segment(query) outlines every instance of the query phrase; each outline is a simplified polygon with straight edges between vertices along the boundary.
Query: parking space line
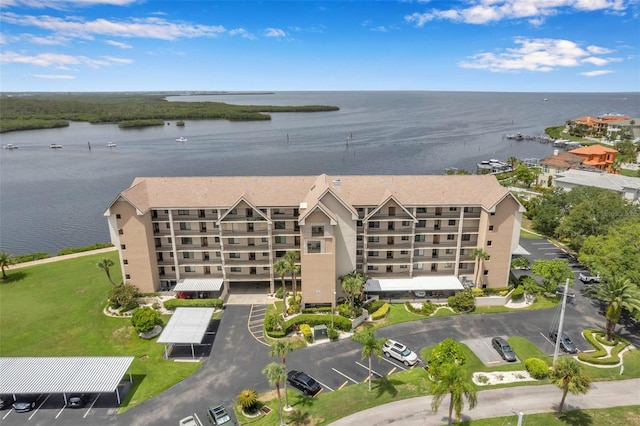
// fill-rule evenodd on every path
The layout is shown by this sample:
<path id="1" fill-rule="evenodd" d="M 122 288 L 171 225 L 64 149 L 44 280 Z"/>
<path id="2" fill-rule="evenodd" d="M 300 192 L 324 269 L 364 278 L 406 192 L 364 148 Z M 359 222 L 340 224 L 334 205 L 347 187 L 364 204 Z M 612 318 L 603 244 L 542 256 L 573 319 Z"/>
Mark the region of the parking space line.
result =
<path id="1" fill-rule="evenodd" d="M 42 406 L 48 400 L 51 395 L 52 394 L 48 394 L 47 396 L 38 407 L 34 410 L 33 414 L 29 417 L 29 420 L 31 420 L 31 418 L 36 415 L 38 411 Z"/>
<path id="2" fill-rule="evenodd" d="M 348 380 L 347 380 L 337 389 L 340 390 L 348 384 Z"/>
<path id="3" fill-rule="evenodd" d="M 359 383 L 359 382 L 355 380 L 343 373 L 334 368 L 332 368 L 332 370 L 349 380 L 353 382 L 354 383 Z"/>
<path id="4" fill-rule="evenodd" d="M 13 408 L 11 408 L 2 418 L 3 421 L 12 411 L 13 413 Z"/>
<path id="5" fill-rule="evenodd" d="M 356 364 L 368 370 L 369 370 L 369 367 L 362 364 L 358 362 L 356 362 Z M 373 374 L 378 376 L 379 377 L 383 377 L 382 375 L 378 373 L 374 370 L 373 369 L 371 370 Z"/>
<path id="6" fill-rule="evenodd" d="M 387 374 L 387 375 L 391 375 L 397 368 L 395 365 Z"/>
<path id="7" fill-rule="evenodd" d="M 386 358 L 383 358 L 381 359 L 389 363 L 395 367 L 400 368 L 404 371 L 406 371 L 407 370 L 403 367 L 398 365 L 394 362 L 393 362 Z"/>
<path id="8" fill-rule="evenodd" d="M 98 394 L 96 398 L 93 401 L 87 410 L 83 417 L 84 418 L 86 418 L 89 413 L 99 398 L 100 396 L 100 394 Z"/>
<path id="9" fill-rule="evenodd" d="M 317 382 L 322 386 L 330 390 L 331 391 L 332 391 L 334 390 L 325 384 L 321 382 L 316 379 Z"/>
<path id="10" fill-rule="evenodd" d="M 62 413 L 66 407 L 64 404 L 61 409 L 60 409 L 58 413 L 55 417 L 56 420 Z"/>

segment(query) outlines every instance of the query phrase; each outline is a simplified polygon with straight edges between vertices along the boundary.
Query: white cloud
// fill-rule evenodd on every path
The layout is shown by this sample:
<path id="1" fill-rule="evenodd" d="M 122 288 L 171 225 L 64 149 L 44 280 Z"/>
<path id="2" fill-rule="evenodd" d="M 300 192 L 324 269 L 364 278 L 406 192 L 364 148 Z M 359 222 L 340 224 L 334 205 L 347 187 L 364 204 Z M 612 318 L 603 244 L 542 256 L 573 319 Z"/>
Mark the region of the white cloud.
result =
<path id="1" fill-rule="evenodd" d="M 280 37 L 286 37 L 286 34 L 284 30 L 275 28 L 268 28 L 264 30 L 264 36 L 267 37 L 279 38 Z"/>
<path id="2" fill-rule="evenodd" d="M 66 79 L 71 80 L 69 79 L 74 79 L 77 77 L 70 75 L 61 75 L 41 74 L 34 74 L 33 77 L 44 79 Z"/>
<path id="3" fill-rule="evenodd" d="M 384 26 L 376 26 L 371 28 L 371 31 L 378 32 L 383 32 L 385 33 L 390 31 L 389 28 L 388 28 Z"/>
<path id="4" fill-rule="evenodd" d="M 130 49 L 133 47 L 132 46 L 126 43 L 121 42 L 112 40 L 106 40 L 105 43 L 122 49 Z"/>
<path id="5" fill-rule="evenodd" d="M 466 0 L 461 7 L 449 9 L 432 9 L 428 12 L 420 13 L 416 12 L 405 17 L 405 21 L 420 27 L 431 21 L 438 19 L 471 24 L 485 24 L 505 20 L 529 18 L 532 25 L 538 26 L 546 17 L 569 11 L 591 11 L 600 10 L 617 13 L 622 13 L 625 9 L 624 0 Z"/>
<path id="6" fill-rule="evenodd" d="M 224 26 L 217 26 L 195 25 L 184 22 L 173 23 L 161 18 L 154 17 L 142 18 L 134 18 L 128 21 L 117 21 L 101 18 L 90 21 L 86 21 L 78 17 L 68 17 L 64 19 L 46 15 L 37 16 L 29 15 L 20 15 L 10 12 L 0 13 L 0 19 L 10 24 L 35 27 L 51 31 L 64 36 L 88 39 L 93 39 L 94 35 L 116 36 L 125 38 L 134 37 L 168 40 L 174 40 L 182 38 L 211 37 L 216 37 L 226 32 Z"/>
<path id="7" fill-rule="evenodd" d="M 64 45 L 69 43 L 69 38 L 60 36 L 52 35 L 43 37 L 30 34 L 21 34 L 20 38 L 34 44 L 43 45 Z"/>
<path id="8" fill-rule="evenodd" d="M 23 6 L 31 8 L 65 10 L 82 6 L 88 7 L 98 5 L 125 6 L 136 2 L 139 0 L 3 0 L 3 7 L 19 6 Z"/>
<path id="9" fill-rule="evenodd" d="M 597 46 L 595 46 L 591 45 L 586 47 L 587 51 L 593 54 L 605 54 L 613 52 L 611 51 L 613 50 L 609 49 Z"/>
<path id="10" fill-rule="evenodd" d="M 514 40 L 519 47 L 505 49 L 498 52 L 485 52 L 479 53 L 458 64 L 463 68 L 484 69 L 495 72 L 519 71 L 523 70 L 537 72 L 546 72 L 565 67 L 575 67 L 585 64 L 603 66 L 613 60 L 592 55 L 593 50 L 604 51 L 609 51 L 608 49 L 591 46 L 585 49 L 581 48 L 577 43 L 568 40 L 558 39 L 529 39 L 520 37 Z"/>
<path id="11" fill-rule="evenodd" d="M 228 34 L 234 36 L 238 35 L 242 37 L 247 39 L 254 40 L 256 39 L 256 36 L 242 28 L 236 28 L 238 29 L 233 29 L 228 31 Z"/>
<path id="12" fill-rule="evenodd" d="M 43 53 L 35 55 L 24 55 L 12 51 L 0 52 L 0 63 L 14 63 L 59 69 L 68 69 L 69 66 L 82 65 L 94 68 L 98 68 L 116 63 L 128 63 L 133 62 L 126 59 L 111 57 L 103 57 L 106 59 L 94 59 L 83 56 L 77 56 L 53 53 Z"/>
<path id="13" fill-rule="evenodd" d="M 608 70 L 597 70 L 595 71 L 583 72 L 579 74 L 581 75 L 589 77 L 594 77 L 609 74 L 613 72 L 614 71 Z"/>
<path id="14" fill-rule="evenodd" d="M 134 62 L 132 59 L 114 57 L 112 56 L 102 56 L 104 59 L 111 63 L 126 64 L 130 64 Z"/>

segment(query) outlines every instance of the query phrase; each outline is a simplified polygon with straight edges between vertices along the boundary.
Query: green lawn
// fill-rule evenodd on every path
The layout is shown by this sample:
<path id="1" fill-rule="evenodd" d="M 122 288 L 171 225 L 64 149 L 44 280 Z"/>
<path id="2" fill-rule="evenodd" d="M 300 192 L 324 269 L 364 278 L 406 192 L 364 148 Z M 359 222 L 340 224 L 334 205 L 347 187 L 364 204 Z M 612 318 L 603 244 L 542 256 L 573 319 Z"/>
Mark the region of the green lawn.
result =
<path id="1" fill-rule="evenodd" d="M 120 273 L 117 252 L 107 254 L 91 255 L 8 271 L 9 279 L 0 282 L 0 356 L 135 356 L 130 372 L 134 375 L 134 387 L 124 400 L 122 406 L 125 410 L 158 394 L 197 371 L 201 363 L 177 363 L 161 359 L 165 346 L 155 343 L 155 339 L 148 341 L 139 338 L 131 326 L 129 319 L 108 317 L 103 314 L 107 294 L 112 287 L 104 272 L 95 266 L 101 258 L 111 258 L 115 264 L 111 271 L 112 277 L 118 277 Z"/>
<path id="2" fill-rule="evenodd" d="M 523 423 L 528 426 L 541 426 L 554 425 L 561 426 L 565 425 L 570 426 L 582 425 L 605 426 L 614 426 L 625 425 L 627 426 L 640 425 L 640 405 L 635 406 L 617 407 L 602 409 L 574 410 L 574 411 L 564 412 L 560 419 L 556 418 L 554 413 L 532 414 L 525 414 Z M 517 425 L 517 415 L 507 417 L 475 420 L 458 423 L 453 424 L 463 426 L 476 426 L 513 425 Z"/>

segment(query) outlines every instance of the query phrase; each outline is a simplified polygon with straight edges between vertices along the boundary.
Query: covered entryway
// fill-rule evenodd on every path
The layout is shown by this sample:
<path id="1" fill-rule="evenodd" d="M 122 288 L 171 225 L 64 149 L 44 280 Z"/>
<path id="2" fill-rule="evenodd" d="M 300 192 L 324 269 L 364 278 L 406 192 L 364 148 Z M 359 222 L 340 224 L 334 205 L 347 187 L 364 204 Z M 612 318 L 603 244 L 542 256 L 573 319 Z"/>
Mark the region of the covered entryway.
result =
<path id="1" fill-rule="evenodd" d="M 464 289 L 464 287 L 458 278 L 454 276 L 421 276 L 419 277 L 407 278 L 385 279 L 371 278 L 365 283 L 364 292 L 373 295 L 378 295 L 380 299 L 387 299 L 396 301 L 407 300 L 412 300 L 418 297 L 434 301 L 444 301 L 456 292 Z"/>
<path id="2" fill-rule="evenodd" d="M 0 394 L 12 394 L 14 398 L 18 394 L 62 394 L 67 404 L 67 394 L 76 393 L 115 393 L 119 404 L 124 393 L 120 389 L 122 380 L 133 361 L 135 357 L 9 357 L 0 359 Z M 130 373 L 127 389 L 132 383 L 132 378 Z"/>
<path id="3" fill-rule="evenodd" d="M 233 281 L 229 283 L 229 289 L 226 301 L 226 305 L 256 305 L 269 303 L 273 301 L 274 299 L 270 297 L 271 286 L 269 281 Z M 286 287 L 291 291 L 291 286 L 289 285 Z"/>
<path id="4" fill-rule="evenodd" d="M 173 354 L 175 347 L 182 346 L 190 347 L 190 352 L 191 358 L 195 360 L 195 352 L 194 345 L 201 345 L 210 326 L 215 309 L 213 308 L 186 308 L 182 307 L 176 309 L 169 322 L 156 342 L 165 344 L 164 359 L 168 359 Z"/>
<path id="5" fill-rule="evenodd" d="M 223 279 L 219 278 L 211 279 L 199 279 L 189 278 L 179 280 L 173 290 L 176 294 L 178 298 L 191 299 L 206 299 L 217 298 L 224 299 L 225 289 Z"/>

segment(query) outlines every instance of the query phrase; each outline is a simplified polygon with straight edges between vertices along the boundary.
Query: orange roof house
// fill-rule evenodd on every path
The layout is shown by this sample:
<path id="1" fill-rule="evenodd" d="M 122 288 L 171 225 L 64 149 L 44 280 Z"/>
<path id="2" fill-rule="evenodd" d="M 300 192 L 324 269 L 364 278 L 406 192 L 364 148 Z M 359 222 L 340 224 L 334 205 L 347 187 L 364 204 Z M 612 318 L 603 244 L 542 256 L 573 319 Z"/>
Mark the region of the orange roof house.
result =
<path id="1" fill-rule="evenodd" d="M 616 160 L 617 150 L 596 144 L 594 145 L 583 147 L 569 151 L 572 154 L 578 155 L 584 159 L 583 164 L 594 167 L 600 170 L 608 172 L 612 172 L 612 165 Z"/>

